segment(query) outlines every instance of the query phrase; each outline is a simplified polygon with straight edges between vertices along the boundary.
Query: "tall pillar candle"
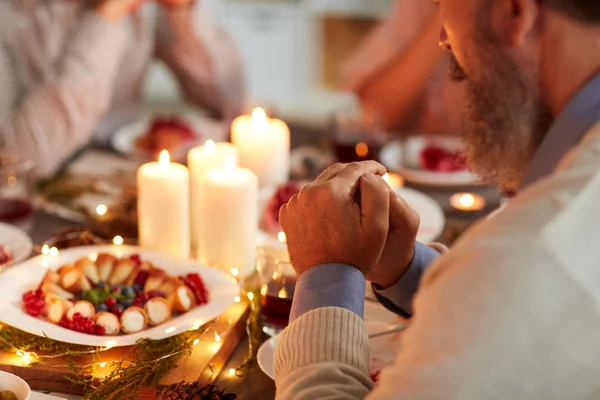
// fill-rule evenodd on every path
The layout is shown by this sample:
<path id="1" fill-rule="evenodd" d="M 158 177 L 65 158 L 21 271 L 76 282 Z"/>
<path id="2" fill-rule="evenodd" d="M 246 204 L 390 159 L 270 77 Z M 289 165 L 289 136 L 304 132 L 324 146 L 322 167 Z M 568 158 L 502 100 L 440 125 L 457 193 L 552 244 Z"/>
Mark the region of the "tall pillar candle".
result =
<path id="1" fill-rule="evenodd" d="M 199 241 L 199 251 L 198 258 L 200 262 L 217 267 L 236 276 L 248 276 L 254 271 L 256 251 L 256 240 L 258 228 L 258 180 L 255 174 L 248 169 L 239 168 L 227 163 L 225 167 L 209 171 L 203 182 L 203 198 L 201 205 L 203 221 Z"/>
<path id="2" fill-rule="evenodd" d="M 138 200 L 138 219 L 139 241 L 141 247 L 164 252 L 178 257 L 190 257 L 190 239 L 189 172 L 186 166 L 170 162 L 168 152 L 164 149 L 160 156 L 159 161 L 145 164 L 138 169 L 137 176 Z"/>
<path id="3" fill-rule="evenodd" d="M 238 154 L 235 146 L 230 143 L 218 143 L 208 140 L 204 146 L 197 147 L 189 151 L 187 156 L 190 173 L 190 186 L 191 226 L 191 243 L 193 252 L 198 254 L 198 242 L 200 235 L 201 225 L 204 218 L 201 207 L 202 195 L 202 182 L 210 170 L 223 167 L 225 164 L 225 160 L 231 160 L 236 166 L 238 162 Z"/>
<path id="4" fill-rule="evenodd" d="M 244 115 L 239 117 L 234 120 L 231 133 L 232 141 L 238 148 L 240 166 L 252 170 L 257 176 L 261 187 L 274 186 L 284 183 L 288 180 L 290 165 L 290 132 L 288 126 L 281 120 L 268 118 L 263 109 L 258 108 L 253 111 L 252 116 Z"/>

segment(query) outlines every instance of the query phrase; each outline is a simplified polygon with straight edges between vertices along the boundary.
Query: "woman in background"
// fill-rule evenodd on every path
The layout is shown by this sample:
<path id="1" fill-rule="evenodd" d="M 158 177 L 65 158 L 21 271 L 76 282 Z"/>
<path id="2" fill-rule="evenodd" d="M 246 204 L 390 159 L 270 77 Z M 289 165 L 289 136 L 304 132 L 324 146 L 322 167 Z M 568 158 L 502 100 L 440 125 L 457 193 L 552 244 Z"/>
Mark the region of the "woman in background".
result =
<path id="1" fill-rule="evenodd" d="M 5 145 L 34 159 L 39 176 L 51 174 L 74 152 L 92 140 L 106 142 L 110 133 L 137 116 L 141 105 L 143 84 L 149 67 L 155 57 L 163 61 L 175 75 L 187 100 L 222 119 L 232 118 L 240 112 L 244 96 L 242 73 L 237 51 L 230 37 L 209 23 L 202 11 L 201 3 L 190 0 L 107 0 L 97 1 L 75 0 L 0 0 L 0 136 Z"/>
<path id="2" fill-rule="evenodd" d="M 441 25 L 435 5 L 431 1 L 419 0 L 397 0 L 389 17 L 372 32 L 346 64 L 344 71 L 346 86 L 357 94 L 361 101 L 364 110 L 375 115 L 386 128 L 406 132 L 428 134 L 459 134 L 461 129 L 459 108 L 461 99 L 456 85 L 452 85 L 448 70 L 449 55 L 440 48 L 438 44 Z"/>

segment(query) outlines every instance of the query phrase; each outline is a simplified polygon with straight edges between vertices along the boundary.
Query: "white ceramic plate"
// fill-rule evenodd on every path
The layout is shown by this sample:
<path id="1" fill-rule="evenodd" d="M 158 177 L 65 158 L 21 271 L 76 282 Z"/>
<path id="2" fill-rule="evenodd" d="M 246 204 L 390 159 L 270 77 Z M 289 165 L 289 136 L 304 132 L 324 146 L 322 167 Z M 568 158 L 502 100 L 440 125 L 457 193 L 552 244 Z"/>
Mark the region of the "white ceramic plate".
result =
<path id="1" fill-rule="evenodd" d="M 417 240 L 423 243 L 427 243 L 437 239 L 442 232 L 445 225 L 445 217 L 441 206 L 432 198 L 422 193 L 412 189 L 406 188 L 401 188 L 396 190 L 403 198 L 409 206 L 415 210 L 420 215 L 420 226 L 417 235 Z"/>
<path id="2" fill-rule="evenodd" d="M 39 256 L 26 261 L 14 268 L 9 269 L 0 275 L 0 321 L 27 332 L 41 336 L 45 335 L 52 339 L 69 343 L 93 346 L 124 346 L 133 345 L 140 338 L 162 339 L 182 333 L 199 324 L 205 323 L 221 314 L 234 303 L 234 298 L 239 295 L 239 287 L 225 273 L 213 268 L 200 265 L 193 260 L 176 258 L 163 253 L 127 246 L 99 245 L 101 246 L 87 246 L 61 250 L 58 256 Z M 208 304 L 193 309 L 187 313 L 173 317 L 165 323 L 134 334 L 114 336 L 97 336 L 78 333 L 53 324 L 42 318 L 35 318 L 28 315 L 21 308 L 21 298 L 23 293 L 36 287 L 40 282 L 48 268 L 55 269 L 66 263 L 72 263 L 80 258 L 103 252 L 122 257 L 131 254 L 140 254 L 143 260 L 149 260 L 166 271 L 169 275 L 180 275 L 192 272 L 200 273 L 211 296 Z"/>
<path id="3" fill-rule="evenodd" d="M 32 241 L 28 234 L 22 230 L 9 224 L 0 223 L 0 245 L 5 247 L 11 254 L 13 258 L 12 263 L 18 263 L 28 258 L 31 254 L 33 247 Z"/>
<path id="4" fill-rule="evenodd" d="M 18 400 L 31 400 L 31 391 L 29 386 L 24 380 L 17 376 L 0 370 L 0 390 L 8 390 L 14 393 Z"/>
<path id="5" fill-rule="evenodd" d="M 415 136 L 403 141 L 393 141 L 384 146 L 381 150 L 380 155 L 380 160 L 389 170 L 394 171 L 402 175 L 407 182 L 429 186 L 450 188 L 477 185 L 479 181 L 478 176 L 467 171 L 447 172 L 446 173 L 423 170 L 419 168 L 419 157 L 421 150 L 425 144 L 427 139 L 421 136 Z M 439 143 L 450 149 L 458 149 L 461 143 L 452 138 L 436 138 L 436 143 Z"/>
<path id="6" fill-rule="evenodd" d="M 399 336 L 403 333 L 398 333 L 385 336 L 369 340 L 370 354 L 370 373 L 372 374 L 393 363 L 399 350 Z M 278 336 L 274 336 L 267 341 L 259 348 L 257 355 L 257 360 L 260 367 L 263 372 L 272 379 L 274 379 L 274 373 L 273 369 L 276 345 Z M 369 320 L 365 320 L 367 331 L 370 334 L 385 330 L 393 326 L 384 322 Z"/>
<path id="7" fill-rule="evenodd" d="M 177 118 L 187 123 L 199 137 L 197 141 L 188 143 L 171 156 L 177 160 L 185 160 L 186 152 L 193 147 L 204 144 L 207 139 L 211 139 L 215 141 L 224 141 L 227 133 L 227 127 L 223 122 L 191 114 L 187 115 L 177 116 Z M 137 148 L 135 144 L 138 138 L 146 133 L 151 122 L 151 118 L 147 118 L 132 123 L 122 127 L 113 134 L 111 138 L 111 142 L 114 149 L 122 154 L 131 155 L 135 155 L 146 158 L 150 155 L 145 152 Z"/>

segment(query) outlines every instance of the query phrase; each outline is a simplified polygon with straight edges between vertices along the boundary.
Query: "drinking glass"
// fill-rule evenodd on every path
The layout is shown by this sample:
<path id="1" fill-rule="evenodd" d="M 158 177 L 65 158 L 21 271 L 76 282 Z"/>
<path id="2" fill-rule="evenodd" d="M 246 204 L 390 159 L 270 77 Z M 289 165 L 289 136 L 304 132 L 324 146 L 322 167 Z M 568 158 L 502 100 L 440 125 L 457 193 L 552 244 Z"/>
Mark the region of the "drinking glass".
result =
<path id="1" fill-rule="evenodd" d="M 12 153 L 4 153 L 0 155 L 0 222 L 11 224 L 27 231 L 31 229 L 33 218 L 33 208 L 32 204 L 34 189 L 33 163 L 29 160 Z"/>
<path id="2" fill-rule="evenodd" d="M 374 160 L 379 161 L 379 155 L 381 148 L 385 142 L 386 136 L 385 131 L 379 121 L 375 112 L 353 108 L 347 108 L 335 114 L 333 121 L 333 145 L 336 156 L 339 162 L 347 163 L 357 161 Z"/>
<path id="3" fill-rule="evenodd" d="M 260 285 L 261 305 L 261 309 L 263 324 L 263 330 L 267 335 L 274 336 L 281 332 L 288 325 L 296 283 L 296 274 L 289 260 L 286 247 L 279 247 L 267 244 L 259 247 L 257 257 L 257 271 Z"/>

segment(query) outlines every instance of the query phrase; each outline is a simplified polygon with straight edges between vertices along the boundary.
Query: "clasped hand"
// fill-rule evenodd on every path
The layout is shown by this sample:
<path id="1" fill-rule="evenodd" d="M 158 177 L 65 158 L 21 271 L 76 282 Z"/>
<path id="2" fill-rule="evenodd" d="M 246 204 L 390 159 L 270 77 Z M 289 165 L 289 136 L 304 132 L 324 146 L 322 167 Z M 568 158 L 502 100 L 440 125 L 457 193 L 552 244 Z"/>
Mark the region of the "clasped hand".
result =
<path id="1" fill-rule="evenodd" d="M 414 249 L 420 217 L 389 186 L 381 177 L 386 172 L 383 166 L 373 161 L 347 164 L 335 164 L 325 171 L 313 182 L 307 185 L 285 205 L 280 210 L 280 222 L 286 234 L 291 261 L 298 275 L 319 264 L 343 263 L 357 268 L 364 273 L 367 279 L 383 287 L 388 287 L 396 283 L 406 271 L 414 256 Z"/>

